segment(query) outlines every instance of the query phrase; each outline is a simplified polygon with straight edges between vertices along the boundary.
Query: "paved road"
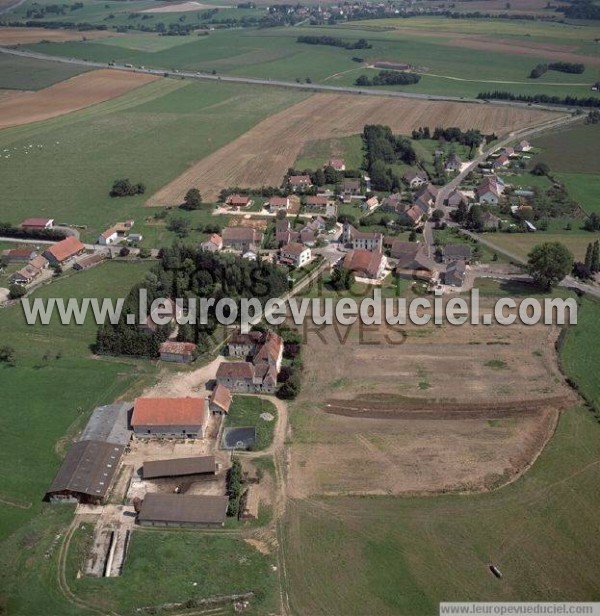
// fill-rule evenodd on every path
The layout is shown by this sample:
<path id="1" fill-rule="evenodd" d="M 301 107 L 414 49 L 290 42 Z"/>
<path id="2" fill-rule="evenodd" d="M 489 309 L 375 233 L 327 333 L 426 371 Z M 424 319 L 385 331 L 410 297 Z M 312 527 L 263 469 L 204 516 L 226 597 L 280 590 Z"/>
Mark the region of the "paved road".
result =
<path id="1" fill-rule="evenodd" d="M 301 83 L 287 81 L 224 75 L 168 69 L 156 67 L 152 68 L 146 67 L 142 68 L 117 64 L 109 65 L 105 63 L 89 61 L 77 58 L 70 58 L 57 56 L 7 47 L 0 46 L 0 53 L 45 60 L 94 68 L 109 68 L 117 70 L 173 77 L 262 85 L 283 87 L 316 92 L 326 92 L 398 98 L 460 102 L 477 104 L 522 107 L 571 112 L 572 108 L 558 106 L 536 105 L 515 101 L 503 101 L 491 102 L 473 98 L 411 93 L 391 90 L 387 91 L 365 88 L 348 87 Z"/>

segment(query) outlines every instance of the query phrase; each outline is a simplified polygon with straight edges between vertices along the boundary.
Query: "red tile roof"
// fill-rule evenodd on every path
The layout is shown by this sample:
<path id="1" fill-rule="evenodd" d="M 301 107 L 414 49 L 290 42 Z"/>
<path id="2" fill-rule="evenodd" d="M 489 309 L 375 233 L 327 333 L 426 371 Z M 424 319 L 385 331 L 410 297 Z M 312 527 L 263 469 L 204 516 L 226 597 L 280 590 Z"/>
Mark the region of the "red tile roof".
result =
<path id="1" fill-rule="evenodd" d="M 196 349 L 196 345 L 192 343 L 188 342 L 167 341 L 160 344 L 160 353 L 175 354 L 183 355 L 188 356 L 192 355 Z"/>
<path id="2" fill-rule="evenodd" d="M 289 243 L 281 248 L 282 254 L 291 254 L 298 257 L 307 249 L 300 243 Z"/>
<path id="3" fill-rule="evenodd" d="M 359 273 L 364 273 L 371 277 L 376 277 L 384 257 L 381 253 L 364 250 L 353 250 L 347 254 L 344 260 L 344 268 L 351 271 Z"/>
<path id="4" fill-rule="evenodd" d="M 247 362 L 222 362 L 218 368 L 216 376 L 217 378 L 237 378 L 252 379 L 254 376 L 254 368 L 252 364 Z"/>
<path id="5" fill-rule="evenodd" d="M 220 408 L 226 413 L 228 413 L 232 400 L 232 395 L 229 389 L 221 384 L 217 384 L 213 390 L 210 399 L 210 403 L 214 404 Z"/>
<path id="6" fill-rule="evenodd" d="M 131 426 L 148 426 L 203 425 L 205 418 L 205 399 L 186 397 L 184 398 L 140 398 L 136 400 L 131 421 Z"/>
<path id="7" fill-rule="evenodd" d="M 41 218 L 28 218 L 21 223 L 21 227 L 26 227 L 45 228 L 49 223 L 53 223 L 53 219 Z"/>
<path id="8" fill-rule="evenodd" d="M 70 236 L 54 245 L 48 248 L 45 252 L 52 255 L 56 261 L 62 262 L 84 250 L 85 246 L 74 236 Z"/>

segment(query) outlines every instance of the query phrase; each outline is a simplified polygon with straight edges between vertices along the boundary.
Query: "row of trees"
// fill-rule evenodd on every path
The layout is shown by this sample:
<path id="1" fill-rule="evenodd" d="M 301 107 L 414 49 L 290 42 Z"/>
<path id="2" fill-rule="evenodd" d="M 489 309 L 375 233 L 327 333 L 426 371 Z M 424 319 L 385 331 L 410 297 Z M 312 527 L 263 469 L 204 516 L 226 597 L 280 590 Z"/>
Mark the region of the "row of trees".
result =
<path id="1" fill-rule="evenodd" d="M 127 178 L 123 178 L 114 181 L 113 185 L 109 194 L 112 197 L 119 197 L 132 196 L 145 193 L 146 188 L 144 184 L 140 183 L 133 183 Z"/>
<path id="2" fill-rule="evenodd" d="M 505 91 L 495 90 L 496 91 L 481 92 L 476 97 L 481 100 L 500 100 L 517 101 L 536 104 L 562 105 L 580 107 L 600 108 L 600 98 L 591 97 L 581 98 L 570 96 L 561 97 L 544 94 L 536 94 L 532 95 L 520 94 Z"/>
<path id="3" fill-rule="evenodd" d="M 366 49 L 372 48 L 372 46 L 366 39 L 362 38 L 356 41 L 348 41 L 337 37 L 327 36 L 297 36 L 297 42 L 300 43 L 315 45 L 324 45 L 344 48 L 349 50 Z"/>
<path id="4" fill-rule="evenodd" d="M 421 78 L 418 74 L 396 71 L 384 70 L 379 72 L 379 74 L 370 79 L 367 75 L 362 75 L 357 78 L 354 85 L 367 87 L 372 86 L 410 85 L 417 84 Z"/>
<path id="5" fill-rule="evenodd" d="M 549 70 L 554 71 L 572 74 L 582 74 L 585 70 L 585 65 L 582 63 L 555 62 L 549 64 L 545 63 L 541 63 L 535 66 L 530 73 L 529 77 L 535 79 L 539 78 Z"/>
<path id="6" fill-rule="evenodd" d="M 34 239 L 42 241 L 59 241 L 65 239 L 66 234 L 63 230 L 47 229 L 26 229 L 14 226 L 9 222 L 0 222 L 0 236 L 21 239 Z"/>
<path id="7" fill-rule="evenodd" d="M 586 252 L 584 264 L 589 270 L 593 274 L 600 272 L 600 243 L 597 239 L 595 242 L 588 244 Z"/>

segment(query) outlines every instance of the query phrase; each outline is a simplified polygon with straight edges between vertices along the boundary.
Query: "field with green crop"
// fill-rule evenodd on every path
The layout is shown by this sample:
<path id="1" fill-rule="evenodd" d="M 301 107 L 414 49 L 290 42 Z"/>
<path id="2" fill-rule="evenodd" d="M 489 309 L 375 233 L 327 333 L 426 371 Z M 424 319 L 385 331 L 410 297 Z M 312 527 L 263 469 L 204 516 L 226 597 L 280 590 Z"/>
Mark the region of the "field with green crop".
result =
<path id="1" fill-rule="evenodd" d="M 599 600 L 597 579 L 600 574 L 600 553 L 595 514 L 600 505 L 599 486 L 600 427 L 586 408 L 574 408 L 562 414 L 555 436 L 529 471 L 516 482 L 492 493 L 464 496 L 327 498 L 290 501 L 283 533 L 288 563 L 288 585 L 292 612 L 315 614 L 436 614 L 439 601 L 506 601 Z M 593 341 L 600 317 L 600 304 L 584 300 L 581 324 L 570 329 L 562 355 L 571 376 L 598 395 L 598 378 L 588 367 L 600 361 L 600 352 Z M 503 572 L 502 580 L 495 578 L 488 568 L 493 563 Z"/>
<path id="2" fill-rule="evenodd" d="M 175 236 L 165 227 L 165 221 L 153 219 L 159 209 L 145 207 L 144 202 L 150 195 L 184 171 L 188 166 L 236 138 L 264 118 L 302 99 L 304 94 L 281 89 L 218 83 L 195 83 L 169 79 L 160 79 L 114 100 L 65 116 L 44 122 L 3 130 L 0 134 L 0 149 L 8 148 L 12 150 L 10 159 L 1 159 L 0 188 L 4 194 L 11 195 L 11 208 L 3 216 L 16 225 L 25 217 L 46 215 L 58 221 L 87 226 L 82 235 L 85 240 L 95 241 L 99 233 L 116 222 L 130 218 L 136 221 L 135 231 L 145 235 L 145 244 L 152 246 L 171 242 Z M 125 178 L 146 184 L 146 195 L 111 199 L 109 195 L 113 180 Z M 212 207 L 208 206 L 188 216 L 194 224 L 218 222 L 211 217 Z M 28 144 L 43 145 L 26 156 Z M 195 232 L 189 238 L 199 240 L 203 235 Z"/>
<path id="3" fill-rule="evenodd" d="M 366 67 L 379 60 L 411 64 L 424 74 L 419 84 L 393 87 L 411 92 L 474 97 L 481 91 L 497 89 L 509 90 L 519 94 L 543 93 L 561 96 L 569 94 L 584 96 L 595 95 L 589 88 L 600 76 L 593 28 L 560 24 L 514 23 L 497 20 L 493 22 L 423 18 L 415 18 L 398 23 L 393 20 L 357 22 L 336 26 L 312 26 L 259 29 L 247 28 L 233 31 L 217 30 L 208 36 L 164 37 L 183 39 L 175 44 L 140 44 L 140 37 L 109 38 L 87 42 L 41 43 L 30 48 L 51 54 L 164 68 L 174 68 L 271 79 L 302 80 L 346 86 L 353 85 L 358 75 L 374 76 L 375 70 Z M 548 71 L 541 79 L 533 80 L 527 77 L 537 63 L 552 61 L 555 45 L 561 53 L 571 53 L 590 62 L 582 76 Z M 352 42 L 364 37 L 373 46 L 369 49 L 351 50 L 328 46 L 296 43 L 298 35 L 334 36 Z M 481 34 L 480 39 L 465 42 L 482 48 L 468 47 L 460 40 L 465 31 Z M 512 47 L 525 45 L 526 54 L 517 55 Z"/>
<path id="4" fill-rule="evenodd" d="M 323 167 L 331 158 L 340 158 L 344 160 L 347 169 L 358 169 L 362 167 L 364 160 L 362 137 L 359 135 L 352 135 L 354 136 L 307 142 L 296 160 L 294 167 L 299 170 L 308 169 L 317 169 Z"/>
<path id="5" fill-rule="evenodd" d="M 87 67 L 64 64 L 44 60 L 0 54 L 0 89 L 35 90 L 42 89 L 89 70 Z"/>

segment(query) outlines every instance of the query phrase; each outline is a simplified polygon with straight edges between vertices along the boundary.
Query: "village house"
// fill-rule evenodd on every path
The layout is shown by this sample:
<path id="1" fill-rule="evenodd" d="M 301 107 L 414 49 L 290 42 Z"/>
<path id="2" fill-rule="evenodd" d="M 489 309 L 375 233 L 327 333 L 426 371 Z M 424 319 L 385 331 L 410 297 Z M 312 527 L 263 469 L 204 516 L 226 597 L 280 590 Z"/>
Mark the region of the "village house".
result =
<path id="1" fill-rule="evenodd" d="M 428 208 L 434 206 L 436 201 L 439 190 L 431 184 L 426 185 L 421 187 L 417 192 L 414 197 L 415 203 L 420 201 L 425 204 L 426 204 Z"/>
<path id="2" fill-rule="evenodd" d="M 51 265 L 61 265 L 81 254 L 85 251 L 85 247 L 75 236 L 70 236 L 65 239 L 55 244 L 48 248 L 43 252 L 43 256 L 48 260 Z"/>
<path id="3" fill-rule="evenodd" d="M 531 151 L 532 147 L 528 141 L 524 140 L 523 139 L 514 149 L 518 152 L 526 152 Z"/>
<path id="4" fill-rule="evenodd" d="M 209 402 L 208 403 L 210 412 L 216 415 L 228 415 L 233 398 L 230 390 L 223 385 L 217 383 L 213 389 L 209 398 Z"/>
<path id="5" fill-rule="evenodd" d="M 423 218 L 424 214 L 423 210 L 417 204 L 413 205 L 400 215 L 400 221 L 408 226 L 418 227 L 421 222 Z"/>
<path id="6" fill-rule="evenodd" d="M 508 146 L 503 148 L 502 153 L 505 156 L 509 158 L 514 156 L 515 154 L 515 149 L 512 147 L 511 147 Z"/>
<path id="7" fill-rule="evenodd" d="M 307 226 L 302 229 L 300 233 L 300 243 L 306 246 L 311 247 L 315 245 L 316 241 L 316 233 L 311 229 Z"/>
<path id="8" fill-rule="evenodd" d="M 289 197 L 274 196 L 269 199 L 268 203 L 269 209 L 273 212 L 282 211 L 286 211 L 289 209 L 290 203 Z"/>
<path id="9" fill-rule="evenodd" d="M 271 331 L 262 334 L 247 356 L 251 357 L 251 361 L 237 362 L 222 362 L 219 366 L 216 377 L 217 384 L 227 387 L 231 392 L 264 393 L 274 393 L 277 386 L 277 379 L 281 366 L 283 355 L 283 341 L 280 336 Z M 240 351 L 240 345 L 236 343 L 237 349 L 229 343 L 228 348 L 230 355 L 237 355 Z M 255 337 L 244 340 L 249 348 L 254 341 Z M 243 344 L 241 350 L 245 350 Z"/>
<path id="10" fill-rule="evenodd" d="M 426 172 L 420 169 L 408 169 L 404 174 L 402 178 L 412 191 L 419 188 L 428 182 L 428 177 Z"/>
<path id="11" fill-rule="evenodd" d="M 346 170 L 346 166 L 344 160 L 340 159 L 330 159 L 328 163 L 328 166 L 333 168 L 334 170 L 339 172 L 344 171 Z"/>
<path id="12" fill-rule="evenodd" d="M 344 268 L 352 272 L 358 277 L 367 278 L 375 280 L 382 278 L 387 264 L 387 258 L 380 252 L 371 251 L 362 249 L 357 249 L 349 252 L 345 257 L 343 263 Z"/>
<path id="13" fill-rule="evenodd" d="M 259 247 L 263 239 L 263 234 L 257 230 L 251 227 L 225 227 L 222 232 L 223 247 L 243 252 Z"/>
<path id="14" fill-rule="evenodd" d="M 320 211 L 324 213 L 327 211 L 327 207 L 330 202 L 329 198 L 322 196 L 308 196 L 306 199 L 306 209 L 313 211 Z"/>
<path id="15" fill-rule="evenodd" d="M 398 214 L 404 212 L 405 207 L 401 200 L 401 193 L 392 193 L 388 197 L 384 198 L 380 206 L 380 210 L 386 212 L 390 212 Z"/>
<path id="16" fill-rule="evenodd" d="M 9 281 L 16 284 L 25 285 L 30 283 L 38 277 L 41 273 L 41 269 L 40 269 L 29 264 L 15 272 L 9 277 Z"/>
<path id="17" fill-rule="evenodd" d="M 205 400 L 201 398 L 183 397 L 185 398 L 138 398 L 135 402 L 133 414 L 131 418 L 131 425 L 135 436 L 142 438 L 158 437 L 163 438 L 204 438 L 207 421 L 207 415 L 205 411 Z"/>
<path id="18" fill-rule="evenodd" d="M 179 363 L 190 363 L 195 360 L 196 350 L 196 344 L 189 342 L 170 341 L 169 340 L 162 343 L 159 348 L 160 358 L 163 361 Z"/>
<path id="19" fill-rule="evenodd" d="M 54 219 L 42 218 L 29 218 L 25 220 L 20 224 L 20 228 L 27 230 L 35 230 L 52 229 L 54 223 Z"/>
<path id="20" fill-rule="evenodd" d="M 115 243 L 119 240 L 119 236 L 115 227 L 111 227 L 99 235 L 97 243 L 101 245 L 110 245 Z"/>
<path id="21" fill-rule="evenodd" d="M 294 192 L 298 191 L 302 191 L 313 186 L 309 175 L 293 175 L 288 178 L 288 183 L 291 188 Z"/>
<path id="22" fill-rule="evenodd" d="M 276 240 L 279 245 L 287 244 L 293 241 L 298 241 L 299 235 L 297 232 L 293 231 L 289 219 L 285 218 L 276 221 L 275 230 L 275 234 Z"/>
<path id="23" fill-rule="evenodd" d="M 359 179 L 352 178 L 348 178 L 342 181 L 342 195 L 344 202 L 349 202 L 353 196 L 357 196 L 361 194 L 361 183 Z"/>
<path id="24" fill-rule="evenodd" d="M 497 176 L 489 176 L 485 178 L 475 191 L 477 201 L 482 204 L 495 205 L 499 203 L 500 196 L 502 192 L 502 186 L 499 182 Z"/>
<path id="25" fill-rule="evenodd" d="M 286 265 L 290 265 L 294 267 L 301 267 L 311 260 L 311 251 L 309 247 L 299 243 L 290 243 L 283 246 L 280 250 L 280 262 Z"/>
<path id="26" fill-rule="evenodd" d="M 445 169 L 446 173 L 451 173 L 460 171 L 462 165 L 462 161 L 459 156 L 453 153 L 447 158 L 445 165 Z"/>
<path id="27" fill-rule="evenodd" d="M 446 200 L 445 205 L 449 207 L 457 207 L 462 204 L 468 205 L 468 201 L 466 196 L 459 190 L 455 188 L 450 194 Z"/>
<path id="28" fill-rule="evenodd" d="M 505 154 L 501 154 L 498 158 L 493 161 L 492 166 L 493 169 L 501 169 L 506 167 L 510 165 L 510 161 L 509 159 Z"/>
<path id="29" fill-rule="evenodd" d="M 252 204 L 251 198 L 246 195 L 232 194 L 227 198 L 226 203 L 228 205 L 233 209 L 237 210 L 248 207 Z"/>
<path id="30" fill-rule="evenodd" d="M 4 260 L 8 263 L 28 262 L 35 258 L 37 254 L 36 250 L 32 250 L 31 248 L 24 247 L 26 248 L 17 248 L 4 250 L 2 253 Z"/>
<path id="31" fill-rule="evenodd" d="M 383 250 L 383 234 L 374 232 L 363 232 L 355 231 L 351 240 L 352 248 L 355 250 L 366 250 L 380 252 Z"/>
<path id="32" fill-rule="evenodd" d="M 223 247 L 223 238 L 219 234 L 213 233 L 207 240 L 201 243 L 201 250 L 214 253 L 220 251 Z"/>
<path id="33" fill-rule="evenodd" d="M 465 260 L 455 260 L 448 264 L 444 277 L 444 284 L 455 287 L 461 287 L 463 286 L 466 273 L 466 265 Z"/>
<path id="34" fill-rule="evenodd" d="M 389 255 L 397 261 L 395 271 L 396 275 L 403 277 L 408 277 L 414 279 L 430 280 L 434 275 L 437 269 L 435 261 L 428 256 L 426 247 L 419 243 L 415 242 L 406 242 L 401 240 L 397 240 L 393 242 Z"/>
<path id="35" fill-rule="evenodd" d="M 449 264 L 455 261 L 461 261 L 470 262 L 472 253 L 471 247 L 469 245 L 456 243 L 457 244 L 448 244 L 443 247 L 442 256 L 443 254 L 443 263 Z"/>
<path id="36" fill-rule="evenodd" d="M 485 212 L 482 216 L 483 230 L 494 230 L 499 228 L 501 222 L 500 218 L 489 212 Z"/>
<path id="37" fill-rule="evenodd" d="M 39 255 L 32 258 L 32 260 L 28 264 L 40 270 L 42 270 L 47 269 L 49 264 L 47 259 L 41 255 Z"/>
<path id="38" fill-rule="evenodd" d="M 361 210 L 362 210 L 366 212 L 371 212 L 373 211 L 378 207 L 379 203 L 377 196 L 373 196 L 361 203 Z"/>

